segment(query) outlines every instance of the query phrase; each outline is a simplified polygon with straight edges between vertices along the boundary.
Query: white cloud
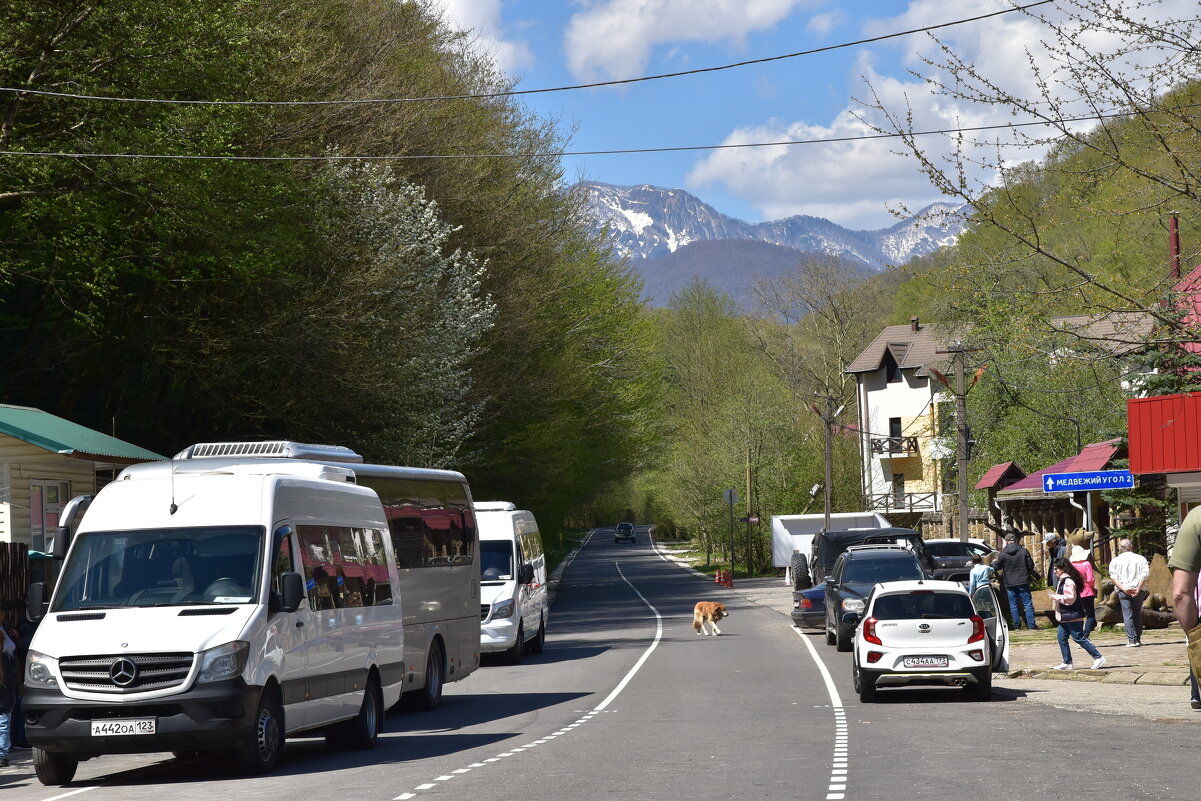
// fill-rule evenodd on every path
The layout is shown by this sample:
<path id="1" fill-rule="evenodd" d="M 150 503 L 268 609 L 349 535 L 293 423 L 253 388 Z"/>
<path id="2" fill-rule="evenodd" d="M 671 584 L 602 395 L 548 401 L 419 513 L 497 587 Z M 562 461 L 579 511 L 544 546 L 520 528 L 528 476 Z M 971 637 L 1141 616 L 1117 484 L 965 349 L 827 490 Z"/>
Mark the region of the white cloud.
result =
<path id="1" fill-rule="evenodd" d="M 436 4 L 442 8 L 444 19 L 451 25 L 460 30 L 472 32 L 476 38 L 474 44 L 480 51 L 489 55 L 499 68 L 510 75 L 514 75 L 533 65 L 533 54 L 526 43 L 507 38 L 502 19 L 503 0 L 441 0 Z"/>
<path id="2" fill-rule="evenodd" d="M 796 9 L 813 4 L 815 0 L 599 0 L 571 18 L 563 39 L 569 71 L 580 81 L 629 78 L 644 74 L 652 47 L 663 43 L 741 41 L 751 32 L 772 28 Z"/>
<path id="3" fill-rule="evenodd" d="M 912 210 L 939 198 L 911 156 L 897 154 L 904 149 L 900 141 L 884 139 L 807 145 L 719 150 L 702 157 L 687 177 L 686 186 L 695 190 L 719 186 L 757 208 L 769 220 L 803 213 L 823 217 L 851 227 L 880 228 L 893 223 L 886 207 L 904 202 Z M 925 36 L 910 36 L 860 58 L 853 71 L 871 85 L 854 91 L 859 99 L 870 99 L 873 90 L 880 103 L 897 115 L 901 124 L 913 130 L 953 129 L 1024 121 L 1005 104 L 972 104 L 943 95 L 897 67 L 897 63 L 927 75 L 932 71 L 922 58 L 939 59 L 938 47 Z M 1038 44 L 1048 33 L 1035 21 L 1020 14 L 1011 14 L 938 32 L 965 61 L 1015 95 L 1037 99 L 1039 90 L 1030 60 L 1049 70 L 1054 64 Z M 828 122 L 774 120 L 736 127 L 722 144 L 840 138 L 874 133 L 855 114 L 879 122 L 878 113 L 850 103 Z M 871 35 L 947 22 L 949 7 L 958 19 L 1001 9 L 997 0 L 962 0 L 950 7 L 943 0 L 914 0 L 904 15 L 867 24 L 863 33 Z M 951 143 L 943 136 L 926 136 L 920 140 L 928 155 L 937 160 L 950 154 Z M 1090 34 L 1091 52 L 1113 52 L 1118 44 L 1111 34 Z M 1040 158 L 1044 151 L 1012 148 L 1001 152 L 1008 163 Z M 995 180 L 995 171 L 979 167 L 967 177 L 983 183 Z M 1166 0 L 1163 12 L 1185 12 L 1190 0 Z M 989 161 L 997 156 L 996 145 L 978 147 L 974 155 Z M 1138 57 L 1150 61 L 1163 55 L 1147 51 Z M 981 140 L 1006 134 L 975 134 Z"/>
<path id="4" fill-rule="evenodd" d="M 840 10 L 834 10 L 813 15 L 806 25 L 806 29 L 821 36 L 827 36 L 834 30 L 842 25 L 846 20 L 846 15 Z"/>

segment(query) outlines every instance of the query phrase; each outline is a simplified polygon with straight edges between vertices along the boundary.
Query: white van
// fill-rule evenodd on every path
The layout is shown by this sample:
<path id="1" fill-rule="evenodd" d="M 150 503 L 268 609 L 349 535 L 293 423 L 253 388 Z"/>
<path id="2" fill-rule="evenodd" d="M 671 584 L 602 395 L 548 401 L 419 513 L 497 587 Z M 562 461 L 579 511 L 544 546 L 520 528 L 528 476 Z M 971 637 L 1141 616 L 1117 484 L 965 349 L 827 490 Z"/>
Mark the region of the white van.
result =
<path id="1" fill-rule="evenodd" d="M 38 778 L 46 785 L 70 782 L 80 760 L 113 753 L 229 751 L 244 771 L 263 774 L 277 765 L 285 736 L 321 729 L 331 747 L 365 749 L 373 747 L 386 709 L 400 698 L 405 670 L 400 590 L 387 519 L 376 491 L 356 485 L 350 467 L 282 459 L 212 464 L 197 459 L 130 466 L 92 500 L 73 537 L 49 605 L 42 603 L 44 586 L 31 586 L 30 612 L 43 618 L 28 651 L 23 707 Z M 60 555 L 66 550 L 66 528 L 53 546 Z"/>
<path id="2" fill-rule="evenodd" d="M 478 502 L 474 504 L 480 539 L 481 618 L 480 645 L 482 653 L 503 653 L 512 663 L 519 663 L 525 653 L 540 654 L 543 649 L 548 615 L 545 553 L 536 521 L 531 512 L 517 509 L 511 502 Z"/>

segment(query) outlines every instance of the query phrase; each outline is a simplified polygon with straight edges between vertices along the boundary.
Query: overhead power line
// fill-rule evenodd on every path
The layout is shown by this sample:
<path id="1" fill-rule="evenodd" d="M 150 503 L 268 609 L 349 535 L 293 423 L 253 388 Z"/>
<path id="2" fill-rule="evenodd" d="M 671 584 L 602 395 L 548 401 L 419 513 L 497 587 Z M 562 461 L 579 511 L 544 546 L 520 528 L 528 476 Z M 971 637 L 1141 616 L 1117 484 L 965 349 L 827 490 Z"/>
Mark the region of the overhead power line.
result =
<path id="1" fill-rule="evenodd" d="M 978 21 L 1054 3 L 1057 0 L 1040 0 L 1036 2 L 976 16 L 823 47 L 709 67 L 623 79 L 523 90 L 511 90 L 453 95 L 398 98 L 278 101 L 232 100 L 196 100 L 157 98 L 134 98 L 114 96 L 76 94 L 12 87 L 0 87 L 0 91 L 5 92 L 76 100 L 178 105 L 247 106 L 302 106 L 386 104 L 485 99 L 549 93 L 615 86 L 709 73 L 784 60 L 884 41 L 919 33 L 924 33 Z"/>
<path id="2" fill-rule="evenodd" d="M 126 158 L 130 159 L 285 162 L 318 161 L 388 161 L 522 158 L 549 158 L 699 151 L 838 143 L 980 132 L 1043 126 L 1062 126 L 1070 123 L 1099 121 L 1131 116 L 1141 112 L 1132 110 L 1083 116 L 991 125 L 811 139 L 764 142 L 600 150 L 495 153 L 425 154 L 361 155 L 334 154 L 299 156 L 259 156 L 176 154 L 84 153 L 49 151 L 0 151 L 0 156 L 83 158 Z M 1201 106 L 1198 102 L 1175 107 L 1173 112 Z"/>

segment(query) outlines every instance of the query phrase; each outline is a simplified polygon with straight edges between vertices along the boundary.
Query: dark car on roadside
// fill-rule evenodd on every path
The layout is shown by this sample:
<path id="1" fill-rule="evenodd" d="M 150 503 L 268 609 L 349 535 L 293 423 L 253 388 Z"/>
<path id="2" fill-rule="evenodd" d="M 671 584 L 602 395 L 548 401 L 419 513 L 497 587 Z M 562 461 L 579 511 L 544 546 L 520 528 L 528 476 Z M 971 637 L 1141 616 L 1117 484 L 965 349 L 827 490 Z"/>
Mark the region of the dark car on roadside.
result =
<path id="1" fill-rule="evenodd" d="M 825 615 L 824 604 L 825 588 L 823 584 L 805 589 L 793 591 L 793 607 L 791 613 L 793 625 L 803 629 L 821 629 L 824 624 Z"/>
<path id="2" fill-rule="evenodd" d="M 623 522 L 616 525 L 615 529 L 614 542 L 617 543 L 623 541 L 634 543 L 636 540 L 634 528 L 632 524 L 628 522 Z"/>
<path id="3" fill-rule="evenodd" d="M 836 646 L 838 651 L 850 651 L 856 623 L 847 621 L 848 614 L 862 614 L 866 599 L 876 585 L 883 582 L 929 579 L 930 573 L 914 552 L 902 545 L 872 545 L 849 546 L 836 560 L 831 574 L 824 582 L 824 623 L 827 644 Z"/>
<path id="4" fill-rule="evenodd" d="M 965 542 L 955 539 L 931 539 L 924 542 L 933 556 L 935 564 L 932 577 L 941 580 L 967 582 L 972 566 L 971 556 L 976 555 L 984 557 L 997 553 L 982 542 L 970 541 Z"/>
<path id="5" fill-rule="evenodd" d="M 888 527 L 872 529 L 855 529 L 820 532 L 815 536 L 811 546 L 809 574 L 815 586 L 822 586 L 824 579 L 831 575 L 837 557 L 849 547 L 861 545 L 899 545 L 912 551 L 927 571 L 927 575 L 933 575 L 935 560 L 917 531 L 908 528 Z"/>

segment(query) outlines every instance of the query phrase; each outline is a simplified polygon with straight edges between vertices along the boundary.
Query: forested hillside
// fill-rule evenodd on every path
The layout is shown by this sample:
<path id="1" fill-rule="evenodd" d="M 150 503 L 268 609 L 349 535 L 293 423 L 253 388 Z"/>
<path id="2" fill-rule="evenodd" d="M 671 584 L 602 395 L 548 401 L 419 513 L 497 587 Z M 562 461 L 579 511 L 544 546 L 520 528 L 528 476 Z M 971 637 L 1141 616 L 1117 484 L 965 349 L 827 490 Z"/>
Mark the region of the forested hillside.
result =
<path id="1" fill-rule="evenodd" d="M 563 191 L 558 159 L 520 154 L 557 151 L 561 144 L 556 128 L 503 97 L 355 104 L 333 101 L 472 96 L 507 88 L 506 80 L 421 4 L 370 0 L 140 0 L 119 4 L 15 0 L 0 7 L 0 85 L 29 91 L 0 93 L 0 151 L 0 194 L 0 401 L 36 406 L 166 454 L 194 442 L 233 437 L 277 437 L 346 444 L 375 460 L 461 469 L 473 480 L 478 497 L 506 497 L 557 519 L 589 497 L 597 482 L 623 474 L 646 453 L 654 365 L 635 281 L 592 240 L 574 197 Z M 330 101 L 319 105 L 245 105 L 247 101 Z M 497 154 L 492 158 L 452 158 L 469 153 Z"/>

